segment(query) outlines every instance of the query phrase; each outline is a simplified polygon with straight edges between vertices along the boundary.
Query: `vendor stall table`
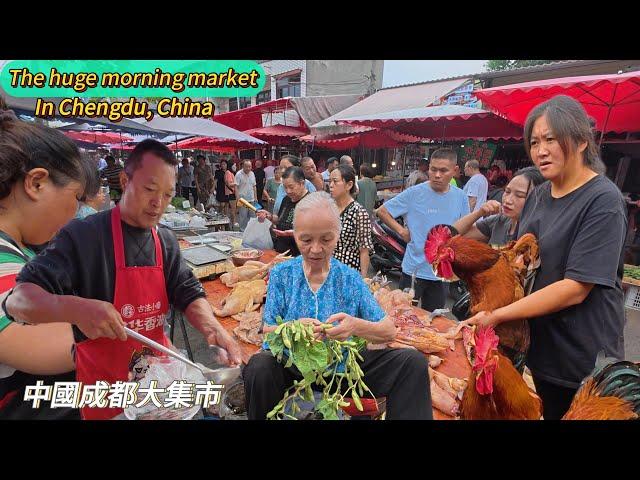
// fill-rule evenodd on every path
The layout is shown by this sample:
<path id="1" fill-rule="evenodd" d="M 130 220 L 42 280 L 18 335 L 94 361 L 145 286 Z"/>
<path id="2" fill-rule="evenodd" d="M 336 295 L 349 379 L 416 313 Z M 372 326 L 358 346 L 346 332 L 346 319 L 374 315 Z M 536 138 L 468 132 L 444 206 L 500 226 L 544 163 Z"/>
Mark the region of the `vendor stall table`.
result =
<path id="1" fill-rule="evenodd" d="M 471 374 L 471 367 L 467 359 L 463 344 L 461 340 L 455 340 L 455 351 L 448 351 L 439 355 L 445 360 L 437 370 L 442 373 L 451 377 L 466 378 Z M 222 299 L 228 295 L 231 289 L 225 286 L 219 279 L 203 281 L 202 284 L 206 291 L 209 304 L 220 308 Z M 443 332 L 450 328 L 455 322 L 444 317 L 436 317 L 433 321 L 432 325 Z M 260 349 L 260 347 L 242 342 L 240 342 L 244 361 L 248 361 L 249 358 Z M 237 321 L 229 317 L 223 317 L 218 319 L 225 329 L 233 336 L 233 329 L 239 325 Z M 443 414 L 439 410 L 433 409 L 434 419 L 443 420 L 452 420 L 452 418 Z M 276 251 L 266 251 L 260 261 L 264 262 L 268 262 L 276 256 Z"/>

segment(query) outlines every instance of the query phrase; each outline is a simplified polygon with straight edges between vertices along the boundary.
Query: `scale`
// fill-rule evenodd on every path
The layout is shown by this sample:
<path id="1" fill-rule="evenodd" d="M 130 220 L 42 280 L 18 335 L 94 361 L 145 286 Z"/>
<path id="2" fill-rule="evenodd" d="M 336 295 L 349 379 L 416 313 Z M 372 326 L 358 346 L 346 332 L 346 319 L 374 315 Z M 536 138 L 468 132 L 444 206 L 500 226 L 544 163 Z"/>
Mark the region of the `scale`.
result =
<path id="1" fill-rule="evenodd" d="M 227 260 L 230 256 L 220 250 L 209 245 L 202 245 L 200 246 L 188 248 L 181 250 L 181 253 L 184 259 L 191 264 L 198 267 L 204 265 L 210 264 Z"/>

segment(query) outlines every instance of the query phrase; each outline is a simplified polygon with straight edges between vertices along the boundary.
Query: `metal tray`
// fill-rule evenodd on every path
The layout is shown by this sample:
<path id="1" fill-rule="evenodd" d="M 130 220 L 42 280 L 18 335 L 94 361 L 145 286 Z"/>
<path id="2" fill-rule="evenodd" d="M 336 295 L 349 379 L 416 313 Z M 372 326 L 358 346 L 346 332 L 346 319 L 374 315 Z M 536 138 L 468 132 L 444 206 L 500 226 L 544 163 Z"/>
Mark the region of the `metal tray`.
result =
<path id="1" fill-rule="evenodd" d="M 214 263 L 227 260 L 229 256 L 222 252 L 207 245 L 188 248 L 181 251 L 182 255 L 185 260 L 193 265 L 198 266 Z"/>

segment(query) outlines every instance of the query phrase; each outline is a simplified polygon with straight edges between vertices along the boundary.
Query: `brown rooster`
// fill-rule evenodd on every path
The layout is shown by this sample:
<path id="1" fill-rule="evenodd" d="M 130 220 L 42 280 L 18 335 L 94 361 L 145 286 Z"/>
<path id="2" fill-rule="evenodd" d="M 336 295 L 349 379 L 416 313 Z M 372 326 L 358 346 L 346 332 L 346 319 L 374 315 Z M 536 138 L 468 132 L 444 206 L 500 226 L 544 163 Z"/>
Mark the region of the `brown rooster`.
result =
<path id="1" fill-rule="evenodd" d="M 491 311 L 510 304 L 524 297 L 524 284 L 526 275 L 538 265 L 538 248 L 535 236 L 529 233 L 499 249 L 495 249 L 488 245 L 459 235 L 453 236 L 449 227 L 443 225 L 432 228 L 425 243 L 425 256 L 437 275 L 445 279 L 452 279 L 454 274 L 466 283 L 471 299 L 471 315 L 483 311 Z M 518 370 L 523 370 L 530 341 L 528 321 L 522 320 L 503 323 L 495 328 L 500 340 L 500 351 L 511 360 Z"/>
<path id="2" fill-rule="evenodd" d="M 640 415 L 640 366 L 631 362 L 604 358 L 603 352 L 598 356 L 594 371 L 584 380 L 575 396 L 569 409 L 562 420 L 621 420 L 638 419 Z"/>
<path id="3" fill-rule="evenodd" d="M 539 420 L 542 414 L 542 402 L 538 395 L 529 388 L 522 377 L 514 367 L 509 359 L 498 352 L 497 348 L 499 339 L 492 327 L 477 328 L 474 336 L 473 361 L 472 365 L 473 370 L 461 401 L 460 415 L 462 419 L 471 420 Z"/>

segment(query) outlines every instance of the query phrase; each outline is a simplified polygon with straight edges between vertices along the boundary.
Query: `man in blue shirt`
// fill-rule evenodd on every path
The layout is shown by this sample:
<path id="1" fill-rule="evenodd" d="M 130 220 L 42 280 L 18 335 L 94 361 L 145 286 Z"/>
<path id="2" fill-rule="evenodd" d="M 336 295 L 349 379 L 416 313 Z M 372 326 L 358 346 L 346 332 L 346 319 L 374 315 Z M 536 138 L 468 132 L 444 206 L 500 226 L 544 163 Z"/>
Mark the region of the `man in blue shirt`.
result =
<path id="1" fill-rule="evenodd" d="M 464 192 L 468 198 L 470 210 L 472 212 L 479 210 L 482 205 L 487 202 L 488 186 L 488 182 L 485 176 L 480 171 L 479 161 L 475 160 L 470 160 L 466 162 L 464 169 L 466 176 L 470 177 L 468 182 L 464 186 Z"/>
<path id="2" fill-rule="evenodd" d="M 462 190 L 450 184 L 457 162 L 457 154 L 454 150 L 442 148 L 432 154 L 429 166 L 429 181 L 413 186 L 382 205 L 376 212 L 379 218 L 396 232 L 408 243 L 402 263 L 402 275 L 400 289 L 410 287 L 412 274 L 416 273 L 415 298 L 421 299 L 421 307 L 429 312 L 445 306 L 446 294 L 443 283 L 435 274 L 425 258 L 424 247 L 427 235 L 431 228 L 439 224 L 453 225 L 457 220 L 469 213 L 469 204 Z M 394 219 L 406 215 L 406 225 L 402 226 Z"/>
<path id="3" fill-rule="evenodd" d="M 301 163 L 300 159 L 296 156 L 287 154 L 282 157 L 280 161 L 281 172 L 285 172 L 287 168 L 294 166 L 301 167 Z M 282 183 L 278 188 L 273 211 L 276 214 L 278 214 L 282 201 L 286 195 L 286 192 Z M 316 190 L 315 186 L 310 181 L 305 179 L 305 186 L 309 193 L 315 192 Z"/>

